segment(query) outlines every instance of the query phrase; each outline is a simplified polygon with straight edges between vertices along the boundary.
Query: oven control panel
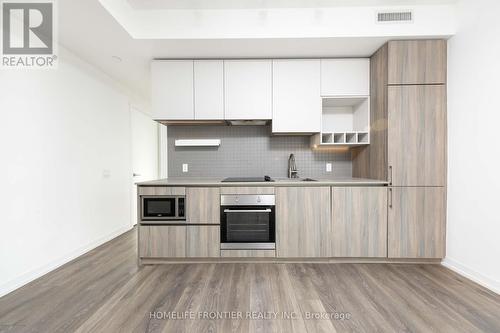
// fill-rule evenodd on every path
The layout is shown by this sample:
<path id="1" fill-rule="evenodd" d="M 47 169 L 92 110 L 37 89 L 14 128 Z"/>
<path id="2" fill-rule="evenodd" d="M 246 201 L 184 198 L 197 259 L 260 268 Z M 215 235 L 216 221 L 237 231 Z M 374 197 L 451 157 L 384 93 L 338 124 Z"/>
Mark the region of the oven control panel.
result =
<path id="1" fill-rule="evenodd" d="M 262 195 L 221 195 L 221 206 L 237 206 L 239 205 L 244 206 L 275 206 L 275 194 L 264 194 Z"/>

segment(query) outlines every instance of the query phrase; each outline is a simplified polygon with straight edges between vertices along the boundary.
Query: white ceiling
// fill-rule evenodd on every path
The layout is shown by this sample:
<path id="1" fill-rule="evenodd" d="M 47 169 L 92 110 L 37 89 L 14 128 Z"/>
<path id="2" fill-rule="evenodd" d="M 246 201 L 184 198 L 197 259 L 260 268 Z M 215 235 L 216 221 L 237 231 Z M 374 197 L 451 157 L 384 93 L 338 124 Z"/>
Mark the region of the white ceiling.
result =
<path id="1" fill-rule="evenodd" d="M 322 29 L 310 28 L 311 36 L 307 38 L 300 38 L 288 35 L 280 38 L 262 36 L 258 38 L 243 36 L 239 38 L 200 38 L 193 32 L 189 38 L 138 38 L 128 29 L 126 20 L 121 22 L 115 18 L 119 15 L 109 9 L 114 5 L 123 5 L 127 0 L 88 0 L 84 1 L 58 1 L 59 21 L 59 43 L 122 83 L 148 100 L 150 95 L 149 64 L 153 58 L 233 58 L 258 57 L 365 57 L 370 55 L 387 40 L 399 38 L 435 36 L 448 36 L 453 34 L 450 29 L 451 25 L 443 25 L 447 28 L 441 31 L 426 24 L 428 30 L 418 35 L 410 31 L 413 27 L 393 25 L 383 29 L 391 29 L 400 33 L 367 34 L 362 32 L 350 35 L 340 35 L 329 26 L 322 27 Z M 162 17 L 169 10 L 157 11 L 150 6 L 187 6 L 191 8 L 209 3 L 213 6 L 256 6 L 257 3 L 275 6 L 282 5 L 286 1 L 244 1 L 214 0 L 210 1 L 152 0 L 128 0 L 133 5 L 133 14 L 143 19 L 149 17 L 145 13 Z M 317 3 L 323 6 L 328 2 L 332 6 L 346 1 L 290 1 L 295 6 Z M 354 1 L 360 5 L 364 3 L 406 3 L 421 3 L 430 1 L 377 1 Z M 135 29 L 148 23 L 128 17 L 137 24 Z M 121 57 L 122 62 L 114 61 L 113 56 Z M 139 3 L 149 9 L 138 9 Z M 437 21 L 443 16 L 438 16 L 430 19 Z M 229 29 L 226 22 L 225 30 Z M 436 1 L 440 3 L 451 1 Z M 297 24 L 290 22 L 292 26 Z"/>
<path id="2" fill-rule="evenodd" d="M 456 3 L 457 0 L 127 0 L 130 5 L 135 9 L 246 9 L 269 8 L 323 8 L 345 6 L 396 6 L 442 4 Z"/>

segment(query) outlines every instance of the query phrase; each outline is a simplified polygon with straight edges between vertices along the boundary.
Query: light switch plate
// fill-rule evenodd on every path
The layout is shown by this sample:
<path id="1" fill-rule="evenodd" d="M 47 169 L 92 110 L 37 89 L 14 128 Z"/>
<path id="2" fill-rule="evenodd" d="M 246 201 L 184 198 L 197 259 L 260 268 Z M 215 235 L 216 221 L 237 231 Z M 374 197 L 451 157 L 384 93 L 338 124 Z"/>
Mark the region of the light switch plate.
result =
<path id="1" fill-rule="evenodd" d="M 332 172 L 332 163 L 326 163 L 326 172 Z"/>
<path id="2" fill-rule="evenodd" d="M 107 179 L 111 177 L 111 170 L 107 169 L 104 169 L 102 172 L 102 177 L 105 179 Z"/>
<path id="3" fill-rule="evenodd" d="M 188 164 L 182 164 L 182 172 L 187 173 L 188 171 Z"/>

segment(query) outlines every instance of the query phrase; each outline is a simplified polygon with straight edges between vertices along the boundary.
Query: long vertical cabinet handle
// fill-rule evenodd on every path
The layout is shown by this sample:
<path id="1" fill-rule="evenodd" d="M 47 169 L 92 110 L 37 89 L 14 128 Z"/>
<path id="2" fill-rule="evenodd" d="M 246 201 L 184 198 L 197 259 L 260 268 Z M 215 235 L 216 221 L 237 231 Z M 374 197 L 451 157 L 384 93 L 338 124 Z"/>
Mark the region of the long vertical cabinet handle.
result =
<path id="1" fill-rule="evenodd" d="M 391 165 L 389 167 L 389 185 L 392 185 L 393 179 L 393 173 L 392 171 L 393 169 Z"/>
<path id="2" fill-rule="evenodd" d="M 389 188 L 389 208 L 391 208 L 392 210 L 393 204 L 393 189 L 391 188 Z"/>

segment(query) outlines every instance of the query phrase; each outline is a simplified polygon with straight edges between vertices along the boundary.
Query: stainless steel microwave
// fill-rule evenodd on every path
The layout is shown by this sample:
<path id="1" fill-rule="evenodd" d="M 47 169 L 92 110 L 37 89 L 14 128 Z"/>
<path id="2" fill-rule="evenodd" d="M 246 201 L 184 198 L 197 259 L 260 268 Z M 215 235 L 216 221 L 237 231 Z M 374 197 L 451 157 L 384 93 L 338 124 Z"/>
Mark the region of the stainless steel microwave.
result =
<path id="1" fill-rule="evenodd" d="M 141 221 L 186 221 L 185 210 L 186 203 L 185 196 L 169 196 L 154 195 L 150 196 L 141 196 Z"/>

